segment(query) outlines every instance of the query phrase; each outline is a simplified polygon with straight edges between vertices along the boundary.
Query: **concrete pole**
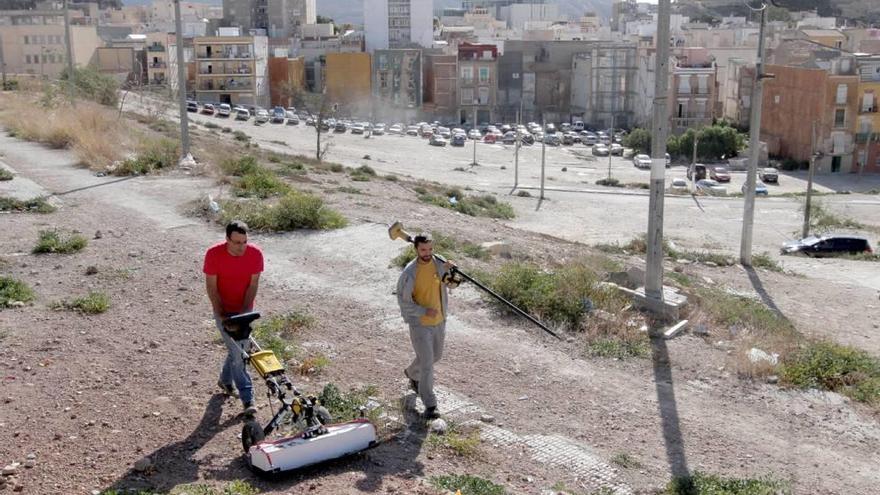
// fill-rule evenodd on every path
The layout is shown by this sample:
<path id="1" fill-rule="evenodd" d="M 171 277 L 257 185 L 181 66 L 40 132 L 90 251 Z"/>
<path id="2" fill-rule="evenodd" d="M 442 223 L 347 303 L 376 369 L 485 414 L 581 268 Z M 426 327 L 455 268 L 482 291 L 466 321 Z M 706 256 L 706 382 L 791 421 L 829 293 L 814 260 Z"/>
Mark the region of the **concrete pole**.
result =
<path id="1" fill-rule="evenodd" d="M 802 238 L 809 236 L 810 230 L 811 200 L 815 165 L 815 161 L 817 157 L 816 146 L 817 135 L 816 123 L 815 120 L 812 124 L 811 145 L 811 152 L 809 165 L 808 180 L 804 210 L 804 221 L 802 231 Z"/>
<path id="2" fill-rule="evenodd" d="M 541 171 L 540 194 L 540 200 L 544 199 L 545 173 L 546 144 L 546 139 L 542 139 Z M 542 128 L 546 130 L 546 124 L 543 118 L 542 121 Z"/>
<path id="3" fill-rule="evenodd" d="M 68 4 L 68 0 L 64 0 L 63 5 L 64 12 L 65 34 L 66 53 L 68 72 L 68 82 L 67 87 L 70 101 L 72 106 L 75 106 L 75 86 L 74 79 L 75 75 L 74 70 L 74 65 L 72 43 L 71 38 L 70 25 Z"/>
<path id="4" fill-rule="evenodd" d="M 7 86 L 6 67 L 4 55 L 3 50 L 2 37 L 0 37 L 0 72 L 2 72 L 2 87 L 0 87 L 0 90 L 6 90 Z"/>
<path id="5" fill-rule="evenodd" d="M 649 213 L 647 239 L 645 294 L 648 299 L 655 303 L 663 303 L 663 220 L 665 177 L 665 159 L 669 120 L 668 109 L 669 45 L 671 0 L 659 0 L 657 31 L 656 35 L 655 90 L 653 109 L 652 158 L 649 200 Z"/>
<path id="6" fill-rule="evenodd" d="M 611 144 L 614 144 L 614 139 L 615 115 L 612 110 L 611 117 Z M 608 179 L 610 180 L 612 176 L 611 168 L 612 166 L 612 155 L 610 151 L 610 147 L 609 146 L 608 167 Z"/>
<path id="7" fill-rule="evenodd" d="M 477 143 L 478 140 L 474 140 L 473 151 L 473 159 L 471 165 L 472 167 L 478 165 L 476 157 Z M 473 109 L 473 128 L 475 129 L 478 127 L 477 122 L 477 109 L 475 106 Z"/>
<path id="8" fill-rule="evenodd" d="M 510 194 L 518 187 L 518 174 L 519 152 L 521 145 L 521 139 L 519 127 L 521 122 L 521 112 L 517 112 L 517 118 L 516 120 L 517 124 L 516 133 L 515 154 L 514 173 L 515 171 L 514 184 Z"/>
<path id="9" fill-rule="evenodd" d="M 740 263 L 744 266 L 751 266 L 752 260 L 752 246 L 755 199 L 755 191 L 757 167 L 760 156 L 760 133 L 763 93 L 763 74 L 766 17 L 767 13 L 767 5 L 762 6 L 759 34 L 758 53 L 755 74 L 755 84 L 751 100 L 750 123 L 750 136 L 749 140 L 750 154 L 747 175 L 742 228 L 740 256 Z"/>
<path id="10" fill-rule="evenodd" d="M 184 57 L 183 36 L 180 7 L 180 0 L 174 0 L 175 16 L 175 35 L 177 58 L 178 93 L 181 142 L 181 155 L 183 159 L 190 154 L 190 141 L 188 131 L 188 119 L 186 99 L 187 90 L 186 83 L 186 65 Z"/>

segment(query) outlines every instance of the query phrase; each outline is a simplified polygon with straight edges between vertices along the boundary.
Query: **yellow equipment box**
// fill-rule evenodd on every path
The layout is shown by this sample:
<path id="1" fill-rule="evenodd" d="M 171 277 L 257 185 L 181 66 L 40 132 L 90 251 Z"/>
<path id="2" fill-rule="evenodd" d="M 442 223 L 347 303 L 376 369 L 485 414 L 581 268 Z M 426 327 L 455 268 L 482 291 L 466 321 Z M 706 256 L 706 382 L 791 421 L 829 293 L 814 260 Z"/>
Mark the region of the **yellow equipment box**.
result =
<path id="1" fill-rule="evenodd" d="M 263 377 L 267 376 L 275 372 L 284 371 L 283 367 L 272 351 L 268 350 L 264 350 L 250 355 L 250 359 L 251 363 L 260 375 Z"/>

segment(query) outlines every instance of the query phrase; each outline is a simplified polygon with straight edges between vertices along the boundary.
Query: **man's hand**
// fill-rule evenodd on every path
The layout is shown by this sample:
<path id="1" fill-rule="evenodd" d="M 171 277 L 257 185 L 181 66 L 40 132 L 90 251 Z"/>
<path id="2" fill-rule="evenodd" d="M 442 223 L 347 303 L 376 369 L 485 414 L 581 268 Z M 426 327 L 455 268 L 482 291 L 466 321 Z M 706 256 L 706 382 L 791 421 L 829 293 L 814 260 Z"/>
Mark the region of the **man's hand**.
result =
<path id="1" fill-rule="evenodd" d="M 446 260 L 448 261 L 445 261 L 443 266 L 447 271 L 453 269 L 451 268 L 456 268 L 456 267 L 455 263 L 450 260 Z"/>
<path id="2" fill-rule="evenodd" d="M 438 315 L 438 311 L 436 309 L 432 308 L 427 308 L 426 311 L 426 316 L 432 318 Z"/>

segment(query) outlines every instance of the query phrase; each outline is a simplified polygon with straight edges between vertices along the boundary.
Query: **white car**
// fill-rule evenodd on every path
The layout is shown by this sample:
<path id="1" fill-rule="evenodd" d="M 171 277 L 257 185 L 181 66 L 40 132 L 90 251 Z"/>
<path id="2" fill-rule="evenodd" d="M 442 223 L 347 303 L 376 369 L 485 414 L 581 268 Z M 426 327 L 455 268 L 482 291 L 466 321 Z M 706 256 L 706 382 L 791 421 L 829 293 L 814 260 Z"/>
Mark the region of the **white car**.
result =
<path id="1" fill-rule="evenodd" d="M 420 129 L 418 125 L 411 125 L 407 127 L 406 131 L 406 135 L 411 136 L 417 136 L 419 135 L 419 131 Z"/>
<path id="2" fill-rule="evenodd" d="M 239 107 L 237 107 L 235 113 L 235 119 L 238 120 L 245 121 L 249 120 L 251 116 L 249 110 L 245 108 Z"/>
<path id="3" fill-rule="evenodd" d="M 364 134 L 365 130 L 365 128 L 364 124 L 360 123 L 356 123 L 351 125 L 351 133 L 354 134 Z"/>
<path id="4" fill-rule="evenodd" d="M 467 135 L 469 139 L 474 140 L 478 140 L 482 139 L 482 136 L 479 130 L 475 129 L 471 129 L 468 133 Z"/>
<path id="5" fill-rule="evenodd" d="M 613 155 L 622 156 L 624 150 L 623 146 L 617 143 L 612 143 L 610 146 L 610 154 Z"/>
<path id="6" fill-rule="evenodd" d="M 221 117 L 228 117 L 231 115 L 232 109 L 230 105 L 226 103 L 221 103 L 217 108 L 217 115 Z"/>
<path id="7" fill-rule="evenodd" d="M 643 154 L 637 154 L 633 159 L 633 163 L 635 167 L 640 168 L 646 168 L 651 169 L 652 161 L 649 155 Z"/>
<path id="8" fill-rule="evenodd" d="M 688 185 L 686 180 L 681 178 L 677 178 L 672 180 L 670 187 L 670 192 L 676 194 L 683 194 L 688 192 Z"/>
<path id="9" fill-rule="evenodd" d="M 255 124 L 259 124 L 269 122 L 270 118 L 269 114 L 267 110 L 262 108 L 258 108 L 255 113 L 255 118 L 254 120 Z"/>
<path id="10" fill-rule="evenodd" d="M 395 124 L 391 126 L 390 126 L 388 130 L 389 135 L 390 134 L 395 134 L 400 135 L 404 133 L 403 126 L 399 124 Z"/>
<path id="11" fill-rule="evenodd" d="M 727 196 L 727 191 L 726 187 L 718 183 L 717 181 L 709 179 L 703 179 L 696 182 L 696 190 L 701 193 L 714 196 Z"/>

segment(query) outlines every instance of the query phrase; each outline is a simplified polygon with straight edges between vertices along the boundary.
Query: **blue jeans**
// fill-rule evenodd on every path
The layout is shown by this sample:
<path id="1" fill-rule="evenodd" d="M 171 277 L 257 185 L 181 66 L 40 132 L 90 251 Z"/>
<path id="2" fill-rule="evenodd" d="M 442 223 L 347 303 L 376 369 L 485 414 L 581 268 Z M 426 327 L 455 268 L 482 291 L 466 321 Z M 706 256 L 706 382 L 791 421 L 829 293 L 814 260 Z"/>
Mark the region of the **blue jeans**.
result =
<path id="1" fill-rule="evenodd" d="M 242 353 L 242 346 L 248 343 L 248 340 L 235 341 L 223 328 L 222 320 L 215 317 L 215 322 L 220 333 L 227 348 L 228 353 L 221 371 L 220 377 L 220 381 L 225 384 L 230 384 L 234 383 L 238 391 L 243 404 L 253 403 L 253 387 L 251 379 L 246 370 L 245 364 Z"/>

